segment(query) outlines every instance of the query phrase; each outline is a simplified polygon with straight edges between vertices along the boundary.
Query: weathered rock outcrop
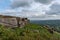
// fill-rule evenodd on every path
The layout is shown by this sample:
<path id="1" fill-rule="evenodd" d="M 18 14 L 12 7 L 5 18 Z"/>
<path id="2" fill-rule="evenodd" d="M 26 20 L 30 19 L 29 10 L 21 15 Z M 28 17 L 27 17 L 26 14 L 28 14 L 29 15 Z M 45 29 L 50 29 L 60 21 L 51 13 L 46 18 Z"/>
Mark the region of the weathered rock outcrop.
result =
<path id="1" fill-rule="evenodd" d="M 52 35 L 54 33 L 54 29 L 52 28 L 48 25 L 44 26 L 44 28 L 46 28 Z"/>
<path id="2" fill-rule="evenodd" d="M 28 19 L 27 18 L 23 18 L 12 16 L 10 16 L 0 15 L 0 24 L 8 27 L 23 27 L 28 23 Z"/>

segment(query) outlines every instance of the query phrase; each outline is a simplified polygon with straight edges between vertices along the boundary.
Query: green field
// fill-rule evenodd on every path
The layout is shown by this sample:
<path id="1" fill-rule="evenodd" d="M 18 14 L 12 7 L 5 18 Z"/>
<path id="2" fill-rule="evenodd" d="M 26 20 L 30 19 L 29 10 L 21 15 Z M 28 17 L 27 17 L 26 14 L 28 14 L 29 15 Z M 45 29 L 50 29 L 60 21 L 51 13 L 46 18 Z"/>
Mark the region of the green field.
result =
<path id="1" fill-rule="evenodd" d="M 0 26 L 0 40 L 60 40 L 60 33 L 56 32 L 55 32 L 52 34 L 45 28 L 42 26 L 35 24 L 28 24 L 23 28 L 7 28 L 1 25 Z"/>

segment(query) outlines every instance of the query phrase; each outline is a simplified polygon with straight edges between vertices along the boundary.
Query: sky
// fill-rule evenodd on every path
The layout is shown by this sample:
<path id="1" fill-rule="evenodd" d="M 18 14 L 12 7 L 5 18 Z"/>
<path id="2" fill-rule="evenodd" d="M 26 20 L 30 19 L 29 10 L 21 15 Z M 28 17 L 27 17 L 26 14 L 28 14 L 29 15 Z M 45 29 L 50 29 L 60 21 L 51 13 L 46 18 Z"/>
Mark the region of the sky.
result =
<path id="1" fill-rule="evenodd" d="M 15 16 L 22 17 L 26 17 L 32 20 L 53 20 L 60 19 L 60 0 L 0 0 L 0 15 L 4 15 Z"/>

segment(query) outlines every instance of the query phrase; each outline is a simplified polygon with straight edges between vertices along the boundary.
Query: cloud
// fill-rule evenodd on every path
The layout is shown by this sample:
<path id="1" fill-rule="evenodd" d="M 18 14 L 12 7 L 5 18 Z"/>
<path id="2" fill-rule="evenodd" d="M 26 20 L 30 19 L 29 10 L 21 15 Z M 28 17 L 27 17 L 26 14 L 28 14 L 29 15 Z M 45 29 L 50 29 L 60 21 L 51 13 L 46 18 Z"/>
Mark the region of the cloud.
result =
<path id="1" fill-rule="evenodd" d="M 35 19 L 39 20 L 44 19 L 59 19 L 60 15 L 60 5 L 57 0 L 56 1 L 48 0 L 11 0 L 11 7 L 10 5 L 11 9 L 7 9 L 1 12 L 0 13 L 0 14 L 13 16 L 26 17 L 27 17 L 31 19 Z M 47 6 L 47 4 L 48 4 L 48 5 Z"/>
<path id="2" fill-rule="evenodd" d="M 54 0 L 34 0 L 37 2 L 44 4 L 49 4 Z"/>
<path id="3" fill-rule="evenodd" d="M 33 2 L 37 3 L 48 4 L 49 4 L 53 1 L 51 0 L 11 0 L 11 7 L 13 8 L 24 7 L 30 7 Z"/>
<path id="4" fill-rule="evenodd" d="M 46 14 L 53 15 L 60 15 L 60 4 L 56 3 L 55 3 L 50 7 L 51 9 L 45 13 L 48 13 Z"/>
<path id="5" fill-rule="evenodd" d="M 30 3 L 34 2 L 32 1 L 34 0 L 12 0 L 11 3 L 12 1 L 11 6 L 13 8 L 21 7 L 30 6 Z"/>

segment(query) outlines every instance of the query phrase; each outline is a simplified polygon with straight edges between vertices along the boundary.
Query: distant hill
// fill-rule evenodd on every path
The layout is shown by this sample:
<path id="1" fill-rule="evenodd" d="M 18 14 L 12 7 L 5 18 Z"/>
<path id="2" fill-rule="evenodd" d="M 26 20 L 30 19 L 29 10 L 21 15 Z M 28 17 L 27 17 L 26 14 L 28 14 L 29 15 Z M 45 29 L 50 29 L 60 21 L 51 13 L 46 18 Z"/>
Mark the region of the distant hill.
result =
<path id="1" fill-rule="evenodd" d="M 1 25 L 0 26 L 0 40 L 60 40 L 60 33 L 53 31 L 55 32 L 51 33 L 47 30 L 48 29 L 43 27 L 43 26 L 35 24 L 28 24 L 23 28 L 7 28 Z"/>
<path id="2" fill-rule="evenodd" d="M 44 25 L 48 25 L 53 28 L 57 31 L 60 32 L 60 20 L 31 20 L 30 22 L 34 24 Z"/>
<path id="3" fill-rule="evenodd" d="M 60 20 L 32 20 L 30 21 L 31 23 L 40 24 L 45 25 L 56 26 L 60 26 Z"/>

